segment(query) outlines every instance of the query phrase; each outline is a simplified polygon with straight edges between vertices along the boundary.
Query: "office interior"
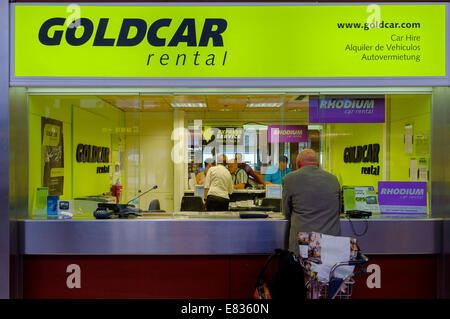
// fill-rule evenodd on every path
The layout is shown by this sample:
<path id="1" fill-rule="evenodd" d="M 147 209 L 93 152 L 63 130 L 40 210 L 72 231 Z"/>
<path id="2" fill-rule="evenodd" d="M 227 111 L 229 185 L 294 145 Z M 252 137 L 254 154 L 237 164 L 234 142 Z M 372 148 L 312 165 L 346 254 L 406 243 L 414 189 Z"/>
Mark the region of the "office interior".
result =
<path id="1" fill-rule="evenodd" d="M 289 159 L 288 168 L 296 170 L 296 156 L 302 149 L 311 148 L 317 152 L 320 165 L 323 169 L 337 176 L 341 186 L 373 187 L 376 193 L 380 181 L 427 181 L 427 213 L 419 216 L 425 218 L 432 216 L 430 197 L 432 88 L 420 88 L 290 89 L 165 89 L 125 88 L 117 89 L 45 88 L 13 88 L 10 93 L 16 103 L 11 123 L 29 123 L 17 135 L 23 159 L 21 174 L 24 178 L 16 180 L 15 189 L 25 197 L 22 217 L 34 219 L 47 218 L 47 214 L 42 210 L 39 189 L 50 188 L 48 195 L 57 195 L 60 200 L 73 201 L 73 218 L 91 219 L 99 202 L 116 202 L 133 204 L 143 214 L 139 217 L 178 215 L 194 216 L 193 212 L 183 214 L 183 197 L 201 195 L 202 187 L 194 177 L 205 169 L 204 160 L 217 158 L 217 154 L 226 154 L 231 161 L 240 152 L 244 161 L 264 180 L 265 174 L 277 167 L 279 156 L 284 155 Z M 362 99 L 367 97 L 382 99 L 385 119 L 382 123 L 311 123 L 309 115 L 311 101 L 327 99 Z M 268 195 L 269 188 L 257 183 L 251 183 L 243 190 L 236 190 L 231 198 L 230 211 L 253 210 L 262 205 L 262 198 L 280 195 Z M 48 155 L 44 125 L 60 125 L 62 149 L 59 167 L 47 168 Z M 272 125 L 284 128 L 295 125 L 307 129 L 307 138 L 300 142 L 269 142 L 268 130 Z M 347 148 L 379 144 L 379 151 L 376 161 L 368 158 L 352 162 L 344 159 Z M 93 157 L 93 146 L 98 156 L 101 148 L 108 148 L 107 161 Z M 282 209 L 276 206 L 271 211 L 274 218 L 282 218 Z M 158 211 L 149 212 L 153 200 L 160 202 Z M 113 191 L 113 185 L 120 185 L 121 193 L 117 199 Z M 85 144 L 92 147 L 84 153 L 82 149 Z"/>

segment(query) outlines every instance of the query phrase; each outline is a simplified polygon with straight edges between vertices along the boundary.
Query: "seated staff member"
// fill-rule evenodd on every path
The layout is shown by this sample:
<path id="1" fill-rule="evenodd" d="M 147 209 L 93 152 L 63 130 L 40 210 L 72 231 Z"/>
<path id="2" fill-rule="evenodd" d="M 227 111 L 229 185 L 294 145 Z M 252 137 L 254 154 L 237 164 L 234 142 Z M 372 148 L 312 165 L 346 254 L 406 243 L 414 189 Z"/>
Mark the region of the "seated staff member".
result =
<path id="1" fill-rule="evenodd" d="M 223 154 L 219 154 L 217 160 L 218 165 L 210 168 L 206 176 L 204 187 L 206 202 L 205 202 L 207 211 L 228 211 L 229 198 L 229 194 L 233 193 L 233 183 L 231 175 L 227 168 L 225 166 L 227 162 L 227 157 Z"/>
<path id="2" fill-rule="evenodd" d="M 235 159 L 235 161 L 233 162 L 228 164 L 228 168 L 231 174 L 235 190 L 236 189 L 244 189 L 248 182 L 248 177 L 246 172 L 238 166 L 238 164 Z"/>
<path id="3" fill-rule="evenodd" d="M 288 158 L 286 156 L 282 155 L 279 158 L 278 168 L 275 171 L 265 175 L 264 183 L 265 185 L 269 184 L 282 184 L 283 179 L 287 174 L 291 172 L 291 168 L 287 167 L 288 162 Z M 274 169 L 276 168 L 272 168 L 272 172 Z M 269 167 L 268 171 L 268 173 L 270 169 Z"/>
<path id="4" fill-rule="evenodd" d="M 247 174 L 247 176 L 252 178 L 256 183 L 260 184 L 264 184 L 264 183 L 261 179 L 254 171 L 248 163 L 243 162 L 241 153 L 236 153 L 235 156 L 235 161 L 238 163 L 239 167 L 240 168 L 244 170 Z"/>

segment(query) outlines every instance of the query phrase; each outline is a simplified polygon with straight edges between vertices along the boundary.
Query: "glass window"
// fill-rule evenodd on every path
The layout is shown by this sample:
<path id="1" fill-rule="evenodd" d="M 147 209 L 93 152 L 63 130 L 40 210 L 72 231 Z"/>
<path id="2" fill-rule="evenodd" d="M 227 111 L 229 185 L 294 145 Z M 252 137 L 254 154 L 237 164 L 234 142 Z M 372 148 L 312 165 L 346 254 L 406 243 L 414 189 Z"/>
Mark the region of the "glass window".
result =
<path id="1" fill-rule="evenodd" d="M 304 149 L 311 148 L 317 152 L 321 167 L 337 176 L 341 186 L 371 186 L 377 193 L 379 182 L 426 182 L 429 195 L 431 94 L 388 94 L 366 95 L 283 94 L 245 93 L 242 89 L 231 94 L 152 94 L 137 92 L 127 94 L 78 94 L 50 95 L 33 93 L 28 96 L 28 135 L 29 141 L 28 212 L 30 216 L 48 216 L 44 209 L 49 195 L 64 200 L 73 200 L 74 212 L 80 215 L 92 216 L 98 202 L 112 202 L 129 203 L 146 212 L 152 199 L 159 199 L 162 209 L 168 212 L 179 211 L 182 196 L 193 193 L 196 185 L 204 185 L 206 163 L 217 160 L 217 154 L 225 154 L 230 161 L 236 161 L 243 168 L 245 163 L 255 173 L 248 178 L 247 189 L 264 189 L 260 181 L 278 169 L 280 155 L 288 158 L 288 169 L 295 171 L 297 154 Z M 156 185 L 157 189 L 135 199 Z M 372 105 L 366 104 L 369 98 L 376 102 Z M 352 121 L 345 117 L 353 112 Z"/>

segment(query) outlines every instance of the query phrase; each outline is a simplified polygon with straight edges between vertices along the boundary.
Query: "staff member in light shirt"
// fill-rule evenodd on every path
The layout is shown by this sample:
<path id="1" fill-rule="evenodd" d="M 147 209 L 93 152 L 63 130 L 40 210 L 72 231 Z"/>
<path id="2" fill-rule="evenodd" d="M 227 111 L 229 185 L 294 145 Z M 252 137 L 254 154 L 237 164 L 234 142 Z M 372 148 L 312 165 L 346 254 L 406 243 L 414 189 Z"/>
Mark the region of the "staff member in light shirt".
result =
<path id="1" fill-rule="evenodd" d="M 206 207 L 207 211 L 228 211 L 229 198 L 229 194 L 233 193 L 233 183 L 231 175 L 229 171 L 225 166 L 227 162 L 227 157 L 223 154 L 219 154 L 217 160 L 218 165 L 209 169 L 207 173 L 204 185 L 205 189 Z"/>
<path id="2" fill-rule="evenodd" d="M 235 159 L 235 161 L 234 162 L 228 163 L 228 169 L 232 177 L 233 182 L 235 190 L 236 189 L 244 189 L 248 182 L 248 176 L 246 172 L 238 166 L 238 164 Z"/>

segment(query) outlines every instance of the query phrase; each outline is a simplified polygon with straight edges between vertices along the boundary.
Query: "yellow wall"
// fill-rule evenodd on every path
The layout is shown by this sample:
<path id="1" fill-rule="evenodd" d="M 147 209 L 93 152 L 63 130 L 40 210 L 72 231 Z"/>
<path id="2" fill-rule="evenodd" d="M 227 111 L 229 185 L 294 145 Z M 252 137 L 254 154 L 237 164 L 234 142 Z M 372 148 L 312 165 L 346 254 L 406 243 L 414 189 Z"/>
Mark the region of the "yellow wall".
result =
<path id="1" fill-rule="evenodd" d="M 414 140 L 416 144 L 416 135 L 425 135 L 430 142 L 430 123 L 431 95 L 412 95 L 386 95 L 386 124 L 372 124 L 368 123 L 354 124 L 327 124 L 326 144 L 329 144 L 329 155 L 330 161 L 328 169 L 337 176 L 342 186 L 373 186 L 377 189 L 378 181 L 410 181 L 409 170 L 411 158 L 419 159 L 425 158 L 429 161 L 429 151 L 424 153 L 418 153 L 414 146 L 412 154 L 405 153 L 404 135 L 405 131 L 405 125 L 412 124 L 414 128 Z M 343 157 L 345 147 L 371 144 L 380 143 L 379 164 L 370 163 L 344 163 Z M 361 174 L 361 167 L 367 167 L 380 165 L 380 176 Z M 385 168 L 384 157 L 389 166 Z M 386 145 L 385 141 L 389 141 L 389 146 Z M 428 184 L 428 197 L 429 195 L 429 182 Z"/>
<path id="2" fill-rule="evenodd" d="M 431 127 L 431 95 L 391 95 L 388 100 L 390 107 L 390 181 L 410 181 L 409 173 L 410 161 L 413 158 L 417 160 L 424 158 L 428 161 L 428 172 L 430 168 Z M 404 135 L 405 133 L 405 125 L 413 125 L 413 132 L 414 140 L 412 153 L 405 153 Z M 417 135 L 422 135 L 426 137 L 428 141 L 428 146 L 424 152 L 416 147 L 417 141 Z M 427 188 L 427 212 L 429 215 L 430 188 L 430 184 L 428 179 Z"/>
<path id="3" fill-rule="evenodd" d="M 330 154 L 330 172 L 337 176 L 341 186 L 374 186 L 376 189 L 378 181 L 382 180 L 383 174 L 383 123 L 349 123 L 347 124 L 330 124 L 328 133 Z M 358 163 L 344 163 L 344 151 L 346 147 L 359 146 L 376 143 L 380 144 L 379 163 L 364 162 Z M 370 167 L 371 165 L 376 166 L 380 165 L 380 175 L 369 175 L 361 174 L 361 167 Z"/>
<path id="4" fill-rule="evenodd" d="M 430 138 L 431 116 L 430 118 L 431 103 L 431 99 L 430 95 L 391 95 L 388 100 L 390 107 L 390 179 L 394 181 L 410 181 L 409 172 L 410 160 L 413 156 L 417 158 L 424 157 L 429 159 L 429 149 L 427 154 L 416 154 L 414 146 L 412 155 L 405 153 L 404 137 L 405 131 L 405 125 L 409 124 L 413 124 L 414 135 L 423 134 Z"/>
<path id="5" fill-rule="evenodd" d="M 80 101 L 80 107 L 74 107 L 73 112 L 73 159 L 73 198 L 88 196 L 99 195 L 109 192 L 112 182 L 110 175 L 114 168 L 111 164 L 110 169 L 110 173 L 103 173 L 97 174 L 97 167 L 105 166 L 105 163 L 90 163 L 76 162 L 75 157 L 76 148 L 79 143 L 110 148 L 110 155 L 112 150 L 111 136 L 114 134 L 121 134 L 120 129 L 124 127 L 124 112 L 103 102 L 97 100 L 81 98 Z"/>
<path id="6" fill-rule="evenodd" d="M 96 169 L 101 163 L 77 163 L 75 157 L 76 146 L 80 143 L 107 147 L 111 148 L 111 135 L 119 128 L 124 126 L 124 117 L 123 112 L 98 99 L 94 96 L 52 96 L 30 95 L 29 100 L 29 215 L 33 214 L 36 188 L 42 186 L 43 167 L 41 141 L 41 117 L 46 117 L 58 120 L 63 122 L 64 156 L 64 183 L 62 199 L 70 200 L 74 198 L 92 195 L 97 195 L 109 191 L 111 182 L 109 173 L 98 174 Z"/>
<path id="7" fill-rule="evenodd" d="M 414 127 L 414 135 L 421 134 L 430 137 L 430 95 L 387 95 L 386 100 L 386 133 L 383 124 L 374 123 L 344 124 L 329 124 L 327 127 L 331 172 L 339 178 L 341 185 L 362 186 L 372 186 L 377 187 L 377 182 L 383 180 L 383 174 L 387 175 L 385 180 L 398 181 L 410 181 L 409 172 L 410 158 L 416 158 L 425 157 L 429 159 L 429 153 L 425 155 L 414 154 L 406 154 L 404 142 L 404 126 L 411 123 Z M 361 167 L 377 166 L 373 163 L 344 163 L 343 156 L 345 147 L 371 144 L 380 143 L 379 163 L 381 167 L 379 176 L 361 174 Z M 389 164 L 389 170 L 384 173 L 383 151 Z M 388 136 L 390 146 L 387 148 L 383 140 L 384 135 Z"/>

